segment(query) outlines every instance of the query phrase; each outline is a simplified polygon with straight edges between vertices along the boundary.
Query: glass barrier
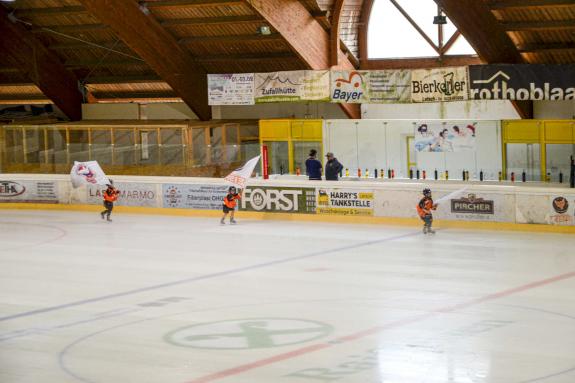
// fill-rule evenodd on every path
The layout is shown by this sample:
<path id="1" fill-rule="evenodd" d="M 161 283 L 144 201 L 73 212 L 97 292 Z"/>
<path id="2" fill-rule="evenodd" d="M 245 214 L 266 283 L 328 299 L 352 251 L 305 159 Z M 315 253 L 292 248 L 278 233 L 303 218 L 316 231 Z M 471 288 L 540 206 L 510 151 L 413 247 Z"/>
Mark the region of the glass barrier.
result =
<path id="1" fill-rule="evenodd" d="M 67 174 L 75 161 L 97 160 L 108 174 L 144 175 L 157 176 L 190 176 L 223 177 L 252 157 L 259 154 L 260 148 L 257 135 L 257 121 L 221 123 L 210 122 L 205 125 L 197 124 L 165 125 L 144 123 L 140 126 L 134 123 L 123 125 L 77 125 L 69 124 L 45 126 L 0 126 L 0 173 L 44 173 Z"/>

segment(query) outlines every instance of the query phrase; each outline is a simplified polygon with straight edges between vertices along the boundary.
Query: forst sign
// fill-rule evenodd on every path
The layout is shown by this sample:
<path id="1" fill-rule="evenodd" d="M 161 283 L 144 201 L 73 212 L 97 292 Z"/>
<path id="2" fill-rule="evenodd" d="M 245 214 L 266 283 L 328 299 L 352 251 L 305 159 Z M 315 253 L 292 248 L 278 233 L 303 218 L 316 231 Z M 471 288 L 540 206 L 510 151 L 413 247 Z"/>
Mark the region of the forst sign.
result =
<path id="1" fill-rule="evenodd" d="M 481 99 L 494 100 L 506 99 L 511 100 L 575 100 L 575 66 L 571 65 L 478 65 L 469 67 L 470 85 L 470 98 L 477 100 Z"/>
<path id="2" fill-rule="evenodd" d="M 306 213 L 315 213 L 315 189 L 311 188 L 282 188 L 260 187 L 247 187 L 244 192 L 241 201 L 241 210 L 268 212 L 276 212 L 291 213 L 295 212 Z"/>

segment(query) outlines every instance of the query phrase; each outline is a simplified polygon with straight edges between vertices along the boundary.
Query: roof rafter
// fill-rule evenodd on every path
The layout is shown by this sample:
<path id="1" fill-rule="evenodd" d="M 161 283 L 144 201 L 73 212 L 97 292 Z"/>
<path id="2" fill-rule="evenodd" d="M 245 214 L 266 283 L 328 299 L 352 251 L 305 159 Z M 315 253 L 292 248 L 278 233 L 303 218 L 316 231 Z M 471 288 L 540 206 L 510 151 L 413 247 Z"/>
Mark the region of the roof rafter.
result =
<path id="1" fill-rule="evenodd" d="M 299 1 L 291 0 L 244 0 L 255 11 L 260 15 L 276 30 L 282 35 L 294 53 L 296 53 L 309 69 L 321 70 L 330 68 L 330 36 L 313 16 Z M 340 104 L 340 106 L 350 118 L 361 118 L 360 107 L 356 104 Z M 336 68 L 347 69 L 355 69 L 353 65 L 342 51 L 338 50 L 339 64 Z"/>
<path id="2" fill-rule="evenodd" d="M 531 21 L 509 22 L 503 22 L 502 24 L 505 30 L 510 31 L 520 31 L 543 30 L 556 30 L 575 29 L 575 20 L 555 20 L 551 21 Z"/>
<path id="3" fill-rule="evenodd" d="M 78 82 L 73 73 L 69 72 L 53 53 L 46 48 L 25 28 L 9 19 L 8 13 L 4 7 L 0 6 L 0 50 L 13 65 L 28 76 L 47 98 L 51 99 L 70 120 L 80 120 L 82 116 L 81 109 L 83 98 L 79 88 Z"/>
<path id="4" fill-rule="evenodd" d="M 173 89 L 201 120 L 209 120 L 211 116 L 211 109 L 208 104 L 207 85 L 207 73 L 177 42 L 154 18 L 143 13 L 136 2 L 129 1 L 97 0 L 79 0 L 90 13 L 114 29 L 120 38 L 150 66 Z M 127 24 L 125 20 L 131 20 Z"/>
<path id="5" fill-rule="evenodd" d="M 507 63 L 512 64 L 525 62 L 521 54 L 502 26 L 497 20 L 488 7 L 483 1 L 471 0 L 434 0 L 448 16 L 453 23 L 479 55 L 481 59 L 488 63 Z M 512 101 L 512 103 L 521 118 L 533 118 L 533 103 Z"/>
<path id="6" fill-rule="evenodd" d="M 341 49 L 340 28 L 340 22 L 345 0 L 336 0 L 334 5 L 334 9 L 332 17 L 332 22 L 330 32 L 330 62 L 331 66 L 335 66 L 339 65 L 339 53 Z"/>
<path id="7" fill-rule="evenodd" d="M 544 7 L 555 7 L 572 6 L 574 5 L 573 0 L 492 0 L 487 3 L 488 7 L 493 10 L 498 10 L 510 8 L 521 8 Z"/>
<path id="8" fill-rule="evenodd" d="M 570 51 L 575 50 L 575 43 L 571 42 L 561 42 L 559 43 L 545 43 L 541 44 L 533 43 L 521 45 L 518 48 L 519 52 L 524 53 L 552 51 Z"/>

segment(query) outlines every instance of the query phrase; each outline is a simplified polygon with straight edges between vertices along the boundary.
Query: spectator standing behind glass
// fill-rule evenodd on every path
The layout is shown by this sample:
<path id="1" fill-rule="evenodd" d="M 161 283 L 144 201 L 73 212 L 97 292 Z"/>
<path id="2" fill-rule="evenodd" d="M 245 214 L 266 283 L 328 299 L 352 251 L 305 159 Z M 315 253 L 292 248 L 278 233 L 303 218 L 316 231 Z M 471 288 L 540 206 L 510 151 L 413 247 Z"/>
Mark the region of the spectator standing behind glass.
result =
<path id="1" fill-rule="evenodd" d="M 335 158 L 333 153 L 330 152 L 326 154 L 327 160 L 325 167 L 325 179 L 328 180 L 337 181 L 340 173 L 343 169 L 343 165 Z"/>
<path id="2" fill-rule="evenodd" d="M 310 180 L 321 180 L 322 165 L 320 161 L 316 159 L 317 152 L 315 149 L 311 149 L 309 154 L 309 158 L 305 161 L 306 169 L 306 173 Z"/>

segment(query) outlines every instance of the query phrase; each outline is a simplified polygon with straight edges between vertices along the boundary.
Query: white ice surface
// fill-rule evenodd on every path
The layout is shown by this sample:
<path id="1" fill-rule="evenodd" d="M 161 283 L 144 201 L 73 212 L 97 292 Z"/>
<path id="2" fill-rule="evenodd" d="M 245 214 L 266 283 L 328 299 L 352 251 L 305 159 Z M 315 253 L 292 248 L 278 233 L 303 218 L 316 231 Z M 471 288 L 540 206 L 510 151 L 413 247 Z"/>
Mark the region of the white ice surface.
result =
<path id="1" fill-rule="evenodd" d="M 238 226 L 219 226 L 219 219 L 113 214 L 114 223 L 103 222 L 95 213 L 0 210 L 0 383 L 128 383 L 184 383 L 217 382 L 232 383 L 321 382 L 368 383 L 571 383 L 575 382 L 575 235 L 452 230 L 439 231 L 435 237 L 424 237 L 418 228 L 245 220 L 237 213 Z"/>

